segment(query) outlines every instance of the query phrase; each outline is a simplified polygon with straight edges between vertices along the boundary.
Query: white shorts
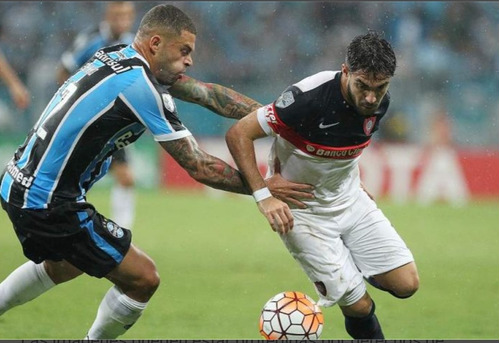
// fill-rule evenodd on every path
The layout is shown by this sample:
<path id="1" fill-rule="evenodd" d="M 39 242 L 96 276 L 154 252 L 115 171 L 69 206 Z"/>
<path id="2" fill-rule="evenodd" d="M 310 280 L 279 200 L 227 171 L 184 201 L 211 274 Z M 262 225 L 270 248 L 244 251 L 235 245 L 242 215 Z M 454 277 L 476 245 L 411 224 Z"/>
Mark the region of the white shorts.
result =
<path id="1" fill-rule="evenodd" d="M 320 298 L 318 305 L 327 307 L 337 304 L 344 306 L 351 305 L 360 299 L 366 292 L 363 276 L 367 277 L 390 271 L 413 261 L 413 256 L 409 249 L 382 212 L 364 191 L 360 191 L 359 196 L 353 205 L 343 210 L 326 213 L 323 208 L 321 213 L 315 213 L 314 209 L 298 210 L 292 210 L 294 217 L 294 228 L 288 233 L 280 236 L 293 257 L 297 260 L 309 278 L 313 283 L 320 282 L 325 286 L 326 294 L 322 294 L 316 285 L 316 290 Z"/>

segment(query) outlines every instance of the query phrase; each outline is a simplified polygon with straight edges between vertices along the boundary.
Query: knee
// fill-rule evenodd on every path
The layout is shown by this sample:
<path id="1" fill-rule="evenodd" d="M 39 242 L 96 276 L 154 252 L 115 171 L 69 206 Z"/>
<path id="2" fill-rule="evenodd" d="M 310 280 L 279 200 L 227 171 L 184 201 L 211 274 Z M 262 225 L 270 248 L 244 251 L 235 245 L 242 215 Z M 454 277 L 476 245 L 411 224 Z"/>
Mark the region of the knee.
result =
<path id="1" fill-rule="evenodd" d="M 140 272 L 136 276 L 130 279 L 123 282 L 117 284 L 125 293 L 134 299 L 143 302 L 147 302 L 153 295 L 158 288 L 160 284 L 160 277 L 155 265 L 154 261 L 147 257 L 141 262 Z"/>
<path id="2" fill-rule="evenodd" d="M 138 289 L 142 292 L 144 297 L 150 299 L 152 296 L 158 288 L 160 284 L 160 277 L 158 272 L 155 267 L 152 270 L 148 272 L 141 278 L 136 286 L 136 289 Z"/>
<path id="3" fill-rule="evenodd" d="M 398 286 L 393 289 L 393 295 L 399 298 L 408 298 L 415 294 L 417 291 L 419 287 L 419 279 L 418 274 L 416 274 L 411 277 L 407 278 L 397 285 Z"/>

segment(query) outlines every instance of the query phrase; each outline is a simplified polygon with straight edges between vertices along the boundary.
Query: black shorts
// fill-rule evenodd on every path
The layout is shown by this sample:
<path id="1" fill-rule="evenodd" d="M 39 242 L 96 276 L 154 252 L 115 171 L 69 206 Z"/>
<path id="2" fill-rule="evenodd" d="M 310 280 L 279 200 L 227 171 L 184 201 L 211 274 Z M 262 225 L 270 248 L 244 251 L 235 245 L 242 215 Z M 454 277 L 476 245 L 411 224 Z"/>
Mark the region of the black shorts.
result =
<path id="1" fill-rule="evenodd" d="M 19 240 L 23 248 L 24 255 L 35 263 L 40 263 L 45 260 L 60 261 L 64 259 L 85 273 L 100 278 L 106 275 L 116 267 L 122 261 L 130 246 L 131 240 L 131 232 L 98 213 L 90 203 L 82 203 L 64 202 L 45 210 L 20 209 L 7 203 L 0 197 L 3 210 L 7 212 Z"/>
<path id="2" fill-rule="evenodd" d="M 126 150 L 122 148 L 122 149 L 115 151 L 112 155 L 112 165 L 115 164 L 124 164 L 128 163 L 128 160 Z"/>

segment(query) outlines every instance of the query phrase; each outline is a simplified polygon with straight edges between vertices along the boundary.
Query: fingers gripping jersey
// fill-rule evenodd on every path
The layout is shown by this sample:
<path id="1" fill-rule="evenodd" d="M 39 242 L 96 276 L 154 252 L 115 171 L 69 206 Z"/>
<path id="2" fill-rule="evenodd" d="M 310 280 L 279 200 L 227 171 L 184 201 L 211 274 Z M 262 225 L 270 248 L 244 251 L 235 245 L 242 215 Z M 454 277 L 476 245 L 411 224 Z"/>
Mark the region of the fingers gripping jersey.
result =
<path id="1" fill-rule="evenodd" d="M 309 77 L 287 88 L 275 102 L 261 108 L 257 111 L 259 123 L 265 132 L 276 137 L 269 163 L 271 173 L 275 157 L 279 160 L 282 175 L 289 180 L 316 185 L 314 193 L 317 199 L 305 202 L 312 208 L 324 207 L 330 209 L 347 207 L 353 200 L 360 183 L 358 165 L 358 159 L 364 148 L 368 146 L 372 135 L 378 128 L 379 122 L 386 112 L 389 105 L 389 94 L 383 99 L 379 108 L 371 117 L 365 117 L 357 113 L 344 99 L 341 92 L 341 72 L 325 71 Z"/>
<path id="2" fill-rule="evenodd" d="M 9 163 L 3 176 L 0 188 L 0 195 L 8 202 L 18 207 L 34 209 L 47 208 L 49 203 L 60 200 L 73 201 L 82 200 L 92 185 L 107 173 L 113 152 L 135 141 L 148 129 L 157 141 L 165 141 L 178 139 L 191 135 L 178 118 L 175 104 L 165 85 L 160 85 L 152 75 L 146 62 L 131 46 L 120 45 L 97 51 L 93 58 L 74 74 L 58 91 L 51 100 L 24 142 L 18 149 Z"/>

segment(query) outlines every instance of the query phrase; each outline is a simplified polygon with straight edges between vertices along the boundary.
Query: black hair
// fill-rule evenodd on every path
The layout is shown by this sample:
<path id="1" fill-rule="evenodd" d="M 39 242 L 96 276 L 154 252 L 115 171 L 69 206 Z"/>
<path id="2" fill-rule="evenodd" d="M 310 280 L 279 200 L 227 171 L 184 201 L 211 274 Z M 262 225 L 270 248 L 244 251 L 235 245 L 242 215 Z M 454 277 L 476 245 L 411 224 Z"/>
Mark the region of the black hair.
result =
<path id="1" fill-rule="evenodd" d="M 350 72 L 363 71 L 361 72 L 372 74 L 379 77 L 390 77 L 394 76 L 396 65 L 396 56 L 389 42 L 383 38 L 379 33 L 370 30 L 367 34 L 355 37 L 349 45 L 347 51 L 346 60 L 346 64 L 350 71 Z"/>

